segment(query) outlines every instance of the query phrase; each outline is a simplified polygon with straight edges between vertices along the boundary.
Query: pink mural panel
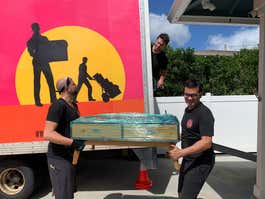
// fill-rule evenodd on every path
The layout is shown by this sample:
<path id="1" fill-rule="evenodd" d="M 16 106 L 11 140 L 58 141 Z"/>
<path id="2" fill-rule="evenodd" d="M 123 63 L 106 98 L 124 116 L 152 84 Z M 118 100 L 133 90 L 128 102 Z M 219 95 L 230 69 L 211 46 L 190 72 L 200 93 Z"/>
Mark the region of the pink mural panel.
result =
<path id="1" fill-rule="evenodd" d="M 124 67 L 126 82 L 123 100 L 138 99 L 143 99 L 142 61 L 141 56 L 140 31 L 139 12 L 138 0 L 98 0 L 94 1 L 82 0 L 47 0 L 43 1 L 29 0 L 18 1 L 16 0 L 0 1 L 0 13 L 1 23 L 0 30 L 1 34 L 0 39 L 0 93 L 1 91 L 0 105 L 15 105 L 19 103 L 16 91 L 15 82 L 16 71 L 19 58 L 26 47 L 26 44 L 33 32 L 30 27 L 33 22 L 38 22 L 41 26 L 41 32 L 45 32 L 54 28 L 64 26 L 79 26 L 88 28 L 100 34 L 104 37 L 115 47 L 121 58 Z"/>

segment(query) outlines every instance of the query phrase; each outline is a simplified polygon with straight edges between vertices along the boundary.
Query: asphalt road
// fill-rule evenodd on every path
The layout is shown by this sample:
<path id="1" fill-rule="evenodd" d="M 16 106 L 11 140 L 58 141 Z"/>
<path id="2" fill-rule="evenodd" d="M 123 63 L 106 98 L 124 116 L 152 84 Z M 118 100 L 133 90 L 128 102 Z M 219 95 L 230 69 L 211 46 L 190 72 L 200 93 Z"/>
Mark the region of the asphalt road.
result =
<path id="1" fill-rule="evenodd" d="M 78 190 L 75 194 L 75 199 L 160 199 L 177 199 L 177 187 L 178 173 L 174 170 L 172 161 L 166 158 L 158 158 L 158 169 L 149 171 L 149 176 L 153 182 L 153 187 L 149 190 L 136 190 L 134 187 L 138 176 L 139 168 L 139 161 L 135 160 L 130 160 L 129 158 L 119 155 L 108 154 L 108 152 L 92 153 L 90 152 L 82 155 L 79 161 L 77 180 L 78 182 Z M 233 157 L 230 156 L 218 155 L 215 167 L 208 179 L 200 194 L 200 198 L 209 199 L 218 199 L 222 198 L 227 199 L 247 199 L 252 198 L 253 188 L 255 183 L 256 169 L 256 163 Z M 44 177 L 42 177 L 41 183 L 34 193 L 31 199 L 53 199 L 51 192 L 51 186 L 48 178 L 48 174 L 44 171 Z"/>

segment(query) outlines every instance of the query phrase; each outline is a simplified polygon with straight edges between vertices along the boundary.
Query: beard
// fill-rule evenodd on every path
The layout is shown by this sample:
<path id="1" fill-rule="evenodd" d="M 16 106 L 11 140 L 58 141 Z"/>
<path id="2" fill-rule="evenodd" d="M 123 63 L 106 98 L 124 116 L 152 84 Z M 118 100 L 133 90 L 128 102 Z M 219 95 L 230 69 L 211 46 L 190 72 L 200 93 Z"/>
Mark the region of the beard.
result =
<path id="1" fill-rule="evenodd" d="M 72 102 L 78 102 L 76 100 L 78 93 L 77 89 L 72 90 L 70 91 L 69 89 L 69 94 L 71 98 Z"/>
<path id="2" fill-rule="evenodd" d="M 75 89 L 72 94 L 73 100 L 73 102 L 77 102 L 76 98 L 77 98 L 78 93 L 77 89 Z"/>

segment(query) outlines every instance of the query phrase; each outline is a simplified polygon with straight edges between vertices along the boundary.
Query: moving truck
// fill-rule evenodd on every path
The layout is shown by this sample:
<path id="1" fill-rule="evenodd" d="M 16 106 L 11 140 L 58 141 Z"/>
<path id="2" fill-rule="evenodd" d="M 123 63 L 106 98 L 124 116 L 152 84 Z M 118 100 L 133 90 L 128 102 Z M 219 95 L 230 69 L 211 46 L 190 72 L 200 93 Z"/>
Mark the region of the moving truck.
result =
<path id="1" fill-rule="evenodd" d="M 47 0 L 43 1 L 29 0 L 20 1 L 10 0 L 0 2 L 1 33 L 0 42 L 0 184 L 0 198 L 15 199 L 25 199 L 29 197 L 39 180 L 40 168 L 46 166 L 47 141 L 43 140 L 43 130 L 47 112 L 51 102 L 60 96 L 55 91 L 55 82 L 62 77 L 70 77 L 77 83 L 79 90 L 77 98 L 81 116 L 103 113 L 122 112 L 168 113 L 176 115 L 180 119 L 186 106 L 183 97 L 167 97 L 153 98 L 149 24 L 148 0 L 99 0 L 95 1 L 79 0 Z M 201 99 L 212 110 L 215 117 L 215 143 L 224 145 L 248 152 L 256 152 L 256 140 L 255 133 L 257 129 L 257 99 L 253 96 L 212 96 L 206 95 Z M 96 150 L 120 148 L 116 146 L 97 146 L 93 147 L 86 147 L 86 150 Z M 223 149 L 218 146 L 219 150 L 243 157 L 247 157 L 239 151 Z M 247 159 L 256 160 L 252 156 Z M 247 110 L 249 115 L 244 114 Z"/>
<path id="2" fill-rule="evenodd" d="M 82 116 L 102 113 L 123 112 L 140 112 L 153 113 L 152 77 L 150 52 L 148 0 L 99 0 L 95 1 L 79 0 L 48 0 L 42 1 L 30 0 L 18 1 L 0 1 L 1 34 L 0 41 L 0 89 L 1 93 L 0 106 L 0 198 L 25 199 L 33 192 L 34 184 L 41 178 L 36 178 L 40 166 L 45 166 L 45 154 L 47 150 L 47 142 L 43 138 L 43 129 L 48 109 L 51 103 L 59 96 L 55 89 L 55 82 L 62 77 L 71 77 L 77 84 L 80 89 L 77 96 L 78 105 Z"/>

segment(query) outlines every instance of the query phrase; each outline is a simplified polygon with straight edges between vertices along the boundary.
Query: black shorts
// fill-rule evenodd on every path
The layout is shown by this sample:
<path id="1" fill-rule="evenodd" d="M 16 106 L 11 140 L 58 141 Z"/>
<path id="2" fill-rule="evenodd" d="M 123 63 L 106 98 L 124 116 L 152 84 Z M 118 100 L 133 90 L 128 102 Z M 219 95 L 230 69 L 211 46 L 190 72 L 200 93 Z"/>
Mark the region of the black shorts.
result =
<path id="1" fill-rule="evenodd" d="M 74 198 L 75 180 L 75 166 L 74 166 L 68 161 L 63 159 L 59 159 L 48 157 L 47 156 L 48 164 L 48 168 L 51 182 L 54 194 L 56 199 L 72 199 Z"/>
<path id="2" fill-rule="evenodd" d="M 180 194 L 180 199 L 196 199 L 202 187 L 211 171 L 214 166 L 215 160 L 214 155 L 212 161 L 207 164 L 195 164 L 191 165 L 188 169 L 183 169 L 185 168 L 185 164 L 190 164 L 184 160 L 183 160 L 180 171 L 179 176 L 178 194 L 179 192 Z"/>

